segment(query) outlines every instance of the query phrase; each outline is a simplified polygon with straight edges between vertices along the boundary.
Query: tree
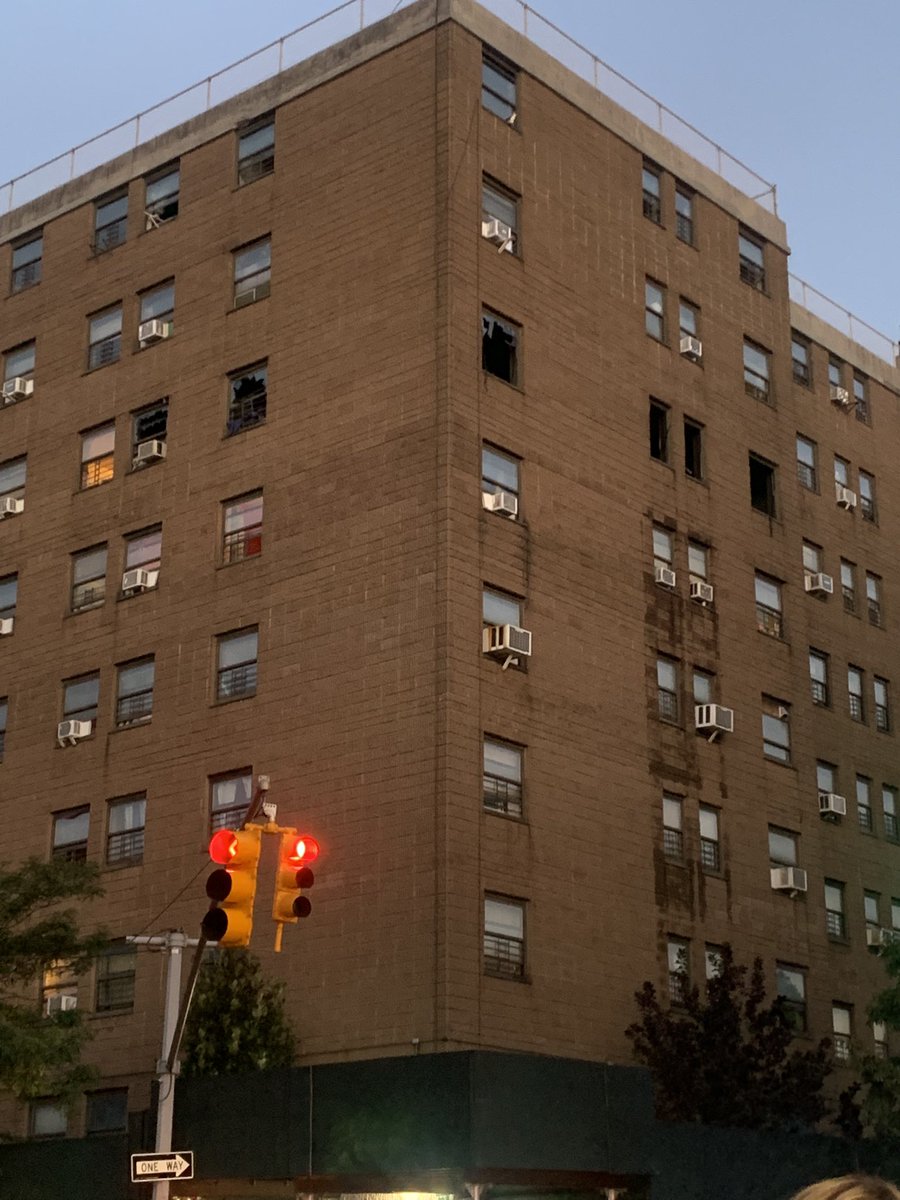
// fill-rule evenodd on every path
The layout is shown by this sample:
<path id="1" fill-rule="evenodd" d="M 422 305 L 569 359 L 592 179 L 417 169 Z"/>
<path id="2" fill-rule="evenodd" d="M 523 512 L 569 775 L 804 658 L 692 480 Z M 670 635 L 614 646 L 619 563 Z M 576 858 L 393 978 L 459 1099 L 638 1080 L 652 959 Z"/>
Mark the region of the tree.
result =
<path id="1" fill-rule="evenodd" d="M 284 1011 L 284 983 L 265 979 L 259 961 L 249 952 L 229 949 L 212 953 L 201 968 L 185 1029 L 183 1074 L 196 1076 L 238 1073 L 291 1065 L 295 1057 L 295 1038 Z"/>
<path id="2" fill-rule="evenodd" d="M 102 894 L 95 865 L 58 859 L 47 861 L 31 859 L 15 869 L 0 868 L 0 1086 L 23 1100 L 47 1095 L 64 1103 L 71 1102 L 95 1074 L 80 1063 L 82 1049 L 90 1034 L 79 1010 L 44 1017 L 36 1001 L 33 985 L 42 979 L 44 970 L 53 963 L 64 963 L 72 975 L 82 974 L 109 939 L 104 931 L 82 935 L 74 911 L 59 907 L 65 900 L 87 900 Z"/>
<path id="3" fill-rule="evenodd" d="M 862 1055 L 857 1058 L 860 1080 L 849 1101 L 856 1105 L 860 1125 L 864 1131 L 877 1138 L 896 1142 L 900 1136 L 900 1056 L 877 1057 L 873 1055 Z M 900 1031 L 900 944 L 892 942 L 882 948 L 879 957 L 885 968 L 890 981 L 887 987 L 878 993 L 869 1007 L 868 1016 L 872 1021 L 883 1022 L 889 1030 Z"/>
<path id="4" fill-rule="evenodd" d="M 814 1050 L 790 1050 L 794 1027 L 791 1012 L 781 997 L 767 1004 L 762 962 L 756 957 L 751 968 L 735 963 L 730 945 L 722 948 L 719 970 L 702 991 L 696 987 L 687 987 L 683 1003 L 676 1008 L 663 1008 L 651 983 L 647 981 L 635 995 L 641 1018 L 626 1030 L 637 1059 L 649 1068 L 654 1078 L 658 1116 L 664 1119 L 720 1126 L 772 1129 L 814 1124 L 827 1113 L 821 1087 L 831 1068 L 830 1043 L 823 1039 Z"/>

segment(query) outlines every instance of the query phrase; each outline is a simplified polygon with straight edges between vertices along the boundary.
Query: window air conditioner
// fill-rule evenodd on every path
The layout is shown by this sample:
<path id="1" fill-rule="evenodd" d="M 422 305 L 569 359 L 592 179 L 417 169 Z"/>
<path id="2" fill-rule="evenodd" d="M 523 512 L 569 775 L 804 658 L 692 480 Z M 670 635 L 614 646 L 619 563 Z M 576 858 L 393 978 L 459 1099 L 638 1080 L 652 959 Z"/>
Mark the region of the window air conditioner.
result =
<path id="1" fill-rule="evenodd" d="M 695 727 L 698 732 L 710 734 L 712 739 L 722 732 L 732 733 L 734 728 L 734 713 L 732 709 L 716 704 L 697 704 L 695 708 Z"/>
<path id="2" fill-rule="evenodd" d="M 847 802 L 845 797 L 839 794 L 831 792 L 819 791 L 818 795 L 820 816 L 831 818 L 843 817 L 847 815 Z"/>
<path id="3" fill-rule="evenodd" d="M 813 573 L 805 575 L 805 589 L 808 593 L 829 595 L 833 594 L 834 588 L 833 580 L 831 576 L 823 573 Z"/>
<path id="4" fill-rule="evenodd" d="M 855 492 L 839 483 L 835 484 L 836 503 L 841 507 L 848 510 L 855 508 L 857 504 L 857 497 Z"/>
<path id="5" fill-rule="evenodd" d="M 482 221 L 482 237 L 499 246 L 500 250 L 512 251 L 513 232 L 510 226 L 496 218 L 491 218 Z"/>
<path id="6" fill-rule="evenodd" d="M 501 490 L 494 492 L 482 491 L 483 507 L 488 511 L 500 514 L 511 519 L 516 517 L 518 512 L 518 498 L 512 493 Z"/>
<path id="7" fill-rule="evenodd" d="M 831 401 L 840 407 L 846 409 L 852 406 L 852 403 L 849 391 L 844 387 L 837 385 L 830 385 L 830 397 Z"/>
<path id="8" fill-rule="evenodd" d="M 692 579 L 690 583 L 690 598 L 704 604 L 712 604 L 714 596 L 714 590 L 713 586 L 699 579 Z"/>
<path id="9" fill-rule="evenodd" d="M 702 343 L 700 339 L 695 337 L 687 335 L 680 338 L 679 348 L 681 355 L 695 361 L 699 361 L 702 357 Z"/>
<path id="10" fill-rule="evenodd" d="M 492 655 L 523 656 L 530 656 L 532 652 L 532 636 L 530 631 L 509 624 L 488 626 L 483 629 L 483 653 Z"/>
<path id="11" fill-rule="evenodd" d="M 169 322 L 159 319 L 152 319 L 140 324 L 138 328 L 138 339 L 141 347 L 147 347 L 167 338 L 169 334 Z"/>
<path id="12" fill-rule="evenodd" d="M 59 1013 L 72 1011 L 77 1008 L 77 996 L 63 994 L 59 995 L 48 996 L 44 1004 L 44 1016 L 51 1016 Z"/>
<path id="13" fill-rule="evenodd" d="M 57 730 L 57 740 L 61 746 L 72 745 L 90 736 L 92 729 L 91 721 L 71 720 L 65 720 L 59 723 Z"/>
<path id="14" fill-rule="evenodd" d="M 136 468 L 166 459 L 167 448 L 166 442 L 159 439 L 151 439 L 137 444 L 133 461 L 133 467 Z"/>
<path id="15" fill-rule="evenodd" d="M 14 617 L 0 618 L 0 636 L 7 636 L 13 634 L 14 624 Z"/>
<path id="16" fill-rule="evenodd" d="M 807 891 L 807 872 L 803 869 L 792 866 L 781 866 L 771 868 L 770 873 L 771 886 L 773 890 L 786 891 L 793 896 Z"/>
<path id="17" fill-rule="evenodd" d="M 33 392 L 34 383 L 31 378 L 14 377 L 4 382 L 2 386 L 2 396 L 4 404 L 11 404 L 30 396 Z"/>
<path id="18" fill-rule="evenodd" d="M 136 568 L 125 571 L 122 578 L 122 594 L 129 595 L 139 593 L 155 587 L 158 579 L 158 570 L 148 570 L 144 568 Z"/>
<path id="19" fill-rule="evenodd" d="M 875 947 L 879 948 L 885 945 L 889 939 L 884 936 L 888 931 L 876 926 L 867 926 L 866 931 L 866 941 L 868 947 Z"/>
<path id="20" fill-rule="evenodd" d="M 24 506 L 24 499 L 10 496 L 0 497 L 0 519 L 22 513 Z"/>
<path id="21" fill-rule="evenodd" d="M 655 565 L 655 580 L 656 584 L 669 588 L 675 588 L 676 584 L 676 572 L 670 568 L 659 564 Z"/>

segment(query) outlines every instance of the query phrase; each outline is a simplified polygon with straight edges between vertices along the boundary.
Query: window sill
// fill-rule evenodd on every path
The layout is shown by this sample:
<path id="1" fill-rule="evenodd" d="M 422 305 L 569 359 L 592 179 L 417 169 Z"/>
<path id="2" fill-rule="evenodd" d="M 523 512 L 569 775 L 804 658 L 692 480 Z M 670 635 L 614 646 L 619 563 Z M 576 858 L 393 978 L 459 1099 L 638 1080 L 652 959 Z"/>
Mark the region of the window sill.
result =
<path id="1" fill-rule="evenodd" d="M 130 859 L 126 861 L 112 863 L 106 862 L 102 865 L 101 870 L 113 872 L 118 872 L 143 866 L 144 861 L 141 857 L 140 859 Z"/>
<path id="2" fill-rule="evenodd" d="M 118 724 L 109 730 L 109 734 L 116 734 L 126 732 L 138 728 L 150 725 L 152 722 L 152 715 L 122 724 Z"/>
<path id="3" fill-rule="evenodd" d="M 39 287 L 42 281 L 40 279 L 23 287 L 16 289 L 10 289 L 7 294 L 7 298 L 11 298 L 34 290 L 35 288 Z"/>
<path id="4" fill-rule="evenodd" d="M 242 181 L 238 180 L 232 188 L 232 194 L 243 190 L 264 179 L 271 178 L 275 173 L 275 167 L 273 169 L 257 175 L 253 178 Z"/>
<path id="5" fill-rule="evenodd" d="M 664 338 L 658 338 L 645 329 L 645 335 L 647 339 L 652 341 L 656 344 L 670 350 L 672 348 L 668 340 Z"/>
<path id="6" fill-rule="evenodd" d="M 234 438 L 266 425 L 268 421 L 264 418 L 253 423 L 245 425 L 238 429 L 231 431 L 226 430 L 222 437 L 222 441 L 228 441 Z"/>
<path id="7" fill-rule="evenodd" d="M 217 698 L 210 702 L 210 707 L 215 708 L 227 707 L 227 706 L 256 698 L 258 692 L 254 691 L 238 696 L 223 698 Z"/>
<path id="8" fill-rule="evenodd" d="M 844 935 L 838 935 L 830 933 L 827 933 L 827 939 L 830 945 L 837 946 L 841 946 L 848 949 L 850 948 L 850 940 L 848 936 Z"/>
<path id="9" fill-rule="evenodd" d="M 216 570 L 232 568 L 247 562 L 252 562 L 262 558 L 262 552 L 251 555 L 246 555 L 241 558 L 236 558 L 231 561 L 220 560 L 215 565 Z"/>
<path id="10" fill-rule="evenodd" d="M 130 593 L 124 593 L 120 592 L 117 594 L 116 601 L 118 603 L 129 601 L 140 597 L 156 593 L 159 589 L 159 585 L 157 584 L 152 587 L 148 588 L 143 591 L 137 591 Z M 130 570 L 139 568 L 126 568 Z"/>
<path id="11" fill-rule="evenodd" d="M 115 476 L 99 482 L 75 489 L 72 494 L 72 496 L 92 493 L 109 485 L 115 481 Z"/>
<path id="12" fill-rule="evenodd" d="M 766 762 L 779 767 L 783 769 L 787 769 L 796 772 L 796 768 L 793 763 L 783 761 L 777 758 L 771 757 L 764 752 L 763 757 Z M 785 864 L 774 864 L 777 865 L 787 865 Z"/>
<path id="13" fill-rule="evenodd" d="M 93 367 L 89 366 L 83 371 L 82 376 L 90 375 L 118 364 L 121 360 L 121 354 L 119 357 L 107 363 L 102 363 Z"/>
<path id="14" fill-rule="evenodd" d="M 532 980 L 529 974 L 514 975 L 501 971 L 493 970 L 485 966 L 483 972 L 484 977 L 510 983 L 519 984 L 531 985 Z"/>
<path id="15" fill-rule="evenodd" d="M 89 1021 L 110 1018 L 126 1017 L 133 1014 L 135 1010 L 133 1004 L 127 1007 L 100 1011 L 95 1010 L 84 1014 Z M 97 1133 L 89 1136 L 99 1136 Z"/>
<path id="16" fill-rule="evenodd" d="M 516 814 L 505 812 L 482 805 L 482 814 L 494 817 L 520 825 L 528 825 L 527 819 L 524 814 Z"/>
<path id="17" fill-rule="evenodd" d="M 656 463 L 660 466 L 666 468 L 674 477 L 675 470 L 674 466 L 668 461 L 657 457 L 651 454 L 650 457 L 650 461 Z"/>
<path id="18" fill-rule="evenodd" d="M 519 383 L 506 380 L 499 376 L 487 370 L 482 367 L 482 371 L 483 383 L 490 379 L 494 380 L 498 383 L 515 391 L 524 397 L 525 393 L 524 387 Z"/>
<path id="19" fill-rule="evenodd" d="M 521 135 L 522 131 L 520 127 L 519 110 L 515 110 L 510 118 L 504 118 L 483 104 L 482 103 L 481 108 L 482 113 L 487 113 L 511 132 Z"/>
<path id="20" fill-rule="evenodd" d="M 71 609 L 65 614 L 66 618 L 70 618 L 79 616 L 87 612 L 93 611 L 102 608 L 105 604 L 105 598 L 89 605 L 85 605 L 76 609 Z"/>
<path id="21" fill-rule="evenodd" d="M 739 280 L 743 286 L 747 287 L 757 293 L 771 300 L 771 294 L 765 285 L 760 286 L 744 278 L 739 273 Z"/>

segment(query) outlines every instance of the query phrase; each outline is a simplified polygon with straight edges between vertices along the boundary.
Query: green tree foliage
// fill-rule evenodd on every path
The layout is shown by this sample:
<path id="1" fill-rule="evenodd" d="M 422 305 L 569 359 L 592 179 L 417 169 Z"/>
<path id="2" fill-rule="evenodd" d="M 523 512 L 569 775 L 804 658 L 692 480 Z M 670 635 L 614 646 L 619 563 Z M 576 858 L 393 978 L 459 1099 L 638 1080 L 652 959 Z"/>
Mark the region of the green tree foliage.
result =
<path id="1" fill-rule="evenodd" d="M 201 968 L 186 1025 L 183 1049 L 183 1074 L 196 1076 L 240 1073 L 292 1065 L 295 1057 L 295 1038 L 284 1011 L 284 983 L 264 978 L 259 960 L 245 950 L 215 950 Z"/>
<path id="2" fill-rule="evenodd" d="M 780 997 L 767 1004 L 762 961 L 756 957 L 751 968 L 736 963 L 729 945 L 722 950 L 719 974 L 703 988 L 688 987 L 682 1006 L 662 1007 L 652 984 L 647 981 L 635 995 L 641 1018 L 626 1030 L 636 1058 L 650 1069 L 654 1079 L 658 1116 L 668 1120 L 759 1129 L 774 1129 L 816 1124 L 827 1112 L 821 1088 L 831 1069 L 830 1044 L 826 1039 L 810 1050 L 791 1050 L 794 1028 L 791 1014 Z"/>
<path id="3" fill-rule="evenodd" d="M 81 1013 L 77 1010 L 44 1018 L 38 1004 L 36 987 L 47 965 L 64 962 L 73 974 L 82 974 L 108 939 L 104 932 L 81 934 L 75 912 L 60 905 L 67 900 L 86 900 L 102 894 L 94 865 L 55 859 L 48 862 L 31 859 L 15 869 L 0 868 L 0 1086 L 23 1100 L 48 1095 L 69 1103 L 93 1077 L 93 1072 L 80 1064 L 81 1053 L 89 1034 Z"/>
<path id="4" fill-rule="evenodd" d="M 861 1055 L 856 1059 L 861 1082 L 852 1089 L 846 1104 L 856 1106 L 861 1130 L 877 1138 L 895 1142 L 900 1140 L 900 1057 L 894 1056 L 879 1058 L 872 1055 Z M 871 1020 L 884 1022 L 887 1028 L 895 1032 L 900 1030 L 900 943 L 890 943 L 881 949 L 879 957 L 891 982 L 874 999 L 867 1012 Z"/>

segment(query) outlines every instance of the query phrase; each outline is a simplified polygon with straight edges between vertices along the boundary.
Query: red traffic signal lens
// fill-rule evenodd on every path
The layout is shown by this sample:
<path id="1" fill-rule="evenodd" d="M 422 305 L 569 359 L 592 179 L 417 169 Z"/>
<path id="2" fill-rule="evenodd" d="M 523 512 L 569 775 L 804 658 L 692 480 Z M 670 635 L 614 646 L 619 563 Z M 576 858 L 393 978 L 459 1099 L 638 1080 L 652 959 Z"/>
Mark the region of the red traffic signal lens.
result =
<path id="1" fill-rule="evenodd" d="M 212 861 L 224 865 L 228 865 L 236 855 L 238 846 L 238 840 L 233 830 L 223 829 L 216 832 L 212 837 L 209 844 L 209 855 Z"/>
<path id="2" fill-rule="evenodd" d="M 287 847 L 286 860 L 289 864 L 298 866 L 315 861 L 319 853 L 319 846 L 317 841 L 307 835 L 302 835 L 293 840 Z"/>

